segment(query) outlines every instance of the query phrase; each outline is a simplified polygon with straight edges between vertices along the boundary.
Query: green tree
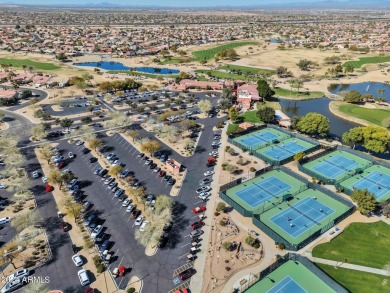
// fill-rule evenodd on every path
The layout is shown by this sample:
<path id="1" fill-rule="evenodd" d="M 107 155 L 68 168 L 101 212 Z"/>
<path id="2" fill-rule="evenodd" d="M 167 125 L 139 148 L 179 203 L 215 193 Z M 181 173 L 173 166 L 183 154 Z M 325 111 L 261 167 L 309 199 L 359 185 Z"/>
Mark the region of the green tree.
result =
<path id="1" fill-rule="evenodd" d="M 313 63 L 312 61 L 305 59 L 303 59 L 299 61 L 297 65 L 301 70 L 308 70 L 309 68 Z"/>
<path id="2" fill-rule="evenodd" d="M 131 130 L 126 133 L 132 138 L 133 142 L 134 142 L 135 139 L 139 136 L 139 132 L 136 130 Z"/>
<path id="3" fill-rule="evenodd" d="M 309 135 L 313 135 L 326 136 L 329 132 L 330 124 L 329 119 L 319 113 L 311 112 L 301 118 L 297 124 L 297 130 L 301 132 Z"/>
<path id="4" fill-rule="evenodd" d="M 342 138 L 344 143 L 353 145 L 354 149 L 356 145 L 360 145 L 364 147 L 368 150 L 379 153 L 383 153 L 388 152 L 388 148 L 390 141 L 390 136 L 388 132 L 385 128 L 377 126 L 364 126 L 360 127 L 356 127 L 349 130 L 348 132 L 344 133 Z"/>
<path id="5" fill-rule="evenodd" d="M 260 97 L 264 99 L 268 99 L 272 97 L 275 93 L 270 87 L 266 80 L 262 79 L 259 79 L 257 83 L 257 90 L 259 94 Z"/>
<path id="6" fill-rule="evenodd" d="M 81 120 L 82 123 L 87 124 L 91 123 L 93 121 L 91 117 L 83 117 Z"/>
<path id="7" fill-rule="evenodd" d="M 160 146 L 158 142 L 153 140 L 150 141 L 142 144 L 141 145 L 140 147 L 142 152 L 145 152 L 151 155 L 155 152 L 160 149 Z"/>
<path id="8" fill-rule="evenodd" d="M 221 212 L 225 210 L 226 208 L 226 204 L 223 202 L 219 202 L 217 205 L 216 210 L 217 212 Z"/>
<path id="9" fill-rule="evenodd" d="M 299 161 L 303 159 L 305 155 L 305 154 L 304 152 L 300 152 L 294 155 L 294 161 L 298 162 Z"/>
<path id="10" fill-rule="evenodd" d="M 229 108 L 228 113 L 229 117 L 232 122 L 236 122 L 239 117 L 239 112 L 237 108 L 233 106 Z"/>
<path id="11" fill-rule="evenodd" d="M 363 102 L 363 98 L 361 94 L 357 91 L 354 90 L 350 91 L 349 91 L 344 98 L 344 101 L 350 103 L 361 103 Z"/>
<path id="12" fill-rule="evenodd" d="M 375 211 L 377 207 L 377 203 L 376 200 L 375 195 L 371 193 L 366 189 L 365 190 L 355 189 L 351 195 L 351 199 L 356 203 L 361 214 L 366 215 L 367 215 L 371 212 Z"/>
<path id="13" fill-rule="evenodd" d="M 61 120 L 60 125 L 62 127 L 69 129 L 74 122 L 74 121 L 68 118 L 65 118 Z"/>
<path id="14" fill-rule="evenodd" d="M 43 124 L 39 124 L 31 128 L 31 133 L 34 138 L 39 141 L 39 140 L 43 139 L 46 135 L 46 133 L 45 128 Z"/>
<path id="15" fill-rule="evenodd" d="M 275 111 L 273 108 L 269 107 L 264 107 L 260 109 L 256 112 L 256 114 L 262 122 L 267 123 L 274 123 L 275 121 Z"/>
<path id="16" fill-rule="evenodd" d="M 119 165 L 113 165 L 115 166 L 111 166 L 108 173 L 110 173 L 108 174 L 115 177 L 118 176 L 123 171 L 123 167 Z"/>
<path id="17" fill-rule="evenodd" d="M 344 68 L 344 73 L 346 74 L 353 73 L 354 71 L 354 66 L 353 68 L 352 64 L 347 63 Z"/>
<path id="18" fill-rule="evenodd" d="M 198 103 L 198 107 L 201 112 L 203 113 L 207 113 L 212 109 L 212 105 L 210 101 L 203 99 L 205 100 L 200 100 Z"/>

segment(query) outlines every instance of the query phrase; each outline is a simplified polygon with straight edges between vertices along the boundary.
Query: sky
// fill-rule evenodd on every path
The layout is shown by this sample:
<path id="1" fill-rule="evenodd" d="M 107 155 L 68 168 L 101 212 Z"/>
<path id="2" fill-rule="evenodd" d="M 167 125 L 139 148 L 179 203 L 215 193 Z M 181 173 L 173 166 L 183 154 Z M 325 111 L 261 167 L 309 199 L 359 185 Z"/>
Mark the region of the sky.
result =
<path id="1" fill-rule="evenodd" d="M 70 5 L 75 4 L 80 5 L 84 4 L 108 2 L 113 4 L 133 6 L 146 6 L 150 5 L 163 6 L 186 7 L 192 7 L 199 6 L 197 7 L 214 6 L 245 6 L 264 5 L 271 4 L 305 2 L 309 3 L 314 2 L 327 1 L 325 0 L 198 0 L 194 1 L 186 0 L 68 0 L 65 2 L 61 2 L 57 0 L 0 0 L 0 3 L 15 4 L 28 4 L 32 5 L 34 4 L 57 5 L 60 3 L 65 3 Z"/>

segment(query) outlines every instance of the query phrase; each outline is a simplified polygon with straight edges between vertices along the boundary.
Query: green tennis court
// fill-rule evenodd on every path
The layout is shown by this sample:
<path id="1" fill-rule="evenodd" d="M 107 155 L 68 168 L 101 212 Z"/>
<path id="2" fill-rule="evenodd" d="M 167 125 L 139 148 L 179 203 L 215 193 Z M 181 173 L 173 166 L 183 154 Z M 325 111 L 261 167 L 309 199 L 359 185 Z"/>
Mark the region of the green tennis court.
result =
<path id="1" fill-rule="evenodd" d="M 349 210 L 350 208 L 342 203 L 328 196 L 317 190 L 311 189 L 306 190 L 294 196 L 294 198 L 284 202 L 260 215 L 260 221 L 271 229 L 281 237 L 290 243 L 295 245 L 299 244 L 307 239 L 315 233 L 320 230 L 324 233 L 333 226 L 334 220 Z"/>
<path id="2" fill-rule="evenodd" d="M 267 276 L 255 284 L 245 291 L 247 293 L 316 293 L 332 293 L 336 292 L 317 276 L 302 264 L 300 262 L 289 260 Z"/>
<path id="3" fill-rule="evenodd" d="M 283 201 L 283 197 L 287 195 L 294 195 L 307 188 L 305 184 L 291 176 L 279 170 L 274 170 L 244 182 L 226 191 L 226 195 L 246 210 L 252 212 L 256 211 L 260 212 Z"/>
<path id="4" fill-rule="evenodd" d="M 351 177 L 359 171 L 363 170 L 373 164 L 371 162 L 353 154 L 341 150 L 337 150 L 310 162 L 303 166 L 308 169 L 314 173 L 314 175 L 317 174 L 320 179 L 324 178 L 328 180 L 336 180 L 334 181 L 339 182 L 349 177 Z"/>
<path id="5" fill-rule="evenodd" d="M 258 131 L 252 132 L 248 134 L 234 138 L 234 142 L 238 143 L 241 148 L 247 150 L 255 150 L 270 144 L 274 141 L 280 141 L 286 139 L 290 137 L 289 135 L 275 129 L 271 128 L 267 128 Z"/>
<path id="6" fill-rule="evenodd" d="M 312 144 L 297 138 L 290 138 L 280 142 L 258 149 L 255 153 L 262 155 L 261 157 L 269 158 L 272 160 L 281 161 L 288 158 L 293 157 L 296 153 L 304 152 L 316 146 Z"/>
<path id="7" fill-rule="evenodd" d="M 341 186 L 351 194 L 355 189 L 367 190 L 375 195 L 377 201 L 382 201 L 390 199 L 390 169 L 383 166 L 378 165 L 374 165 L 362 171 L 362 173 L 354 175 L 354 176 L 340 183 Z"/>

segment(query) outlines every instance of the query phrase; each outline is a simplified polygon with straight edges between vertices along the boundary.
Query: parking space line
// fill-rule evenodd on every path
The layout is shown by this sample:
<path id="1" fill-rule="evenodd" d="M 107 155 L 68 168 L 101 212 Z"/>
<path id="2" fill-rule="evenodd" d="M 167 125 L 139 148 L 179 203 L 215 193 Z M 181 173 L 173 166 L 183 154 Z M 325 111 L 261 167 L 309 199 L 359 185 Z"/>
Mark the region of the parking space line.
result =
<path id="1" fill-rule="evenodd" d="M 182 248 L 191 244 L 192 243 L 188 243 L 186 244 L 181 246 L 181 248 Z"/>
<path id="2" fill-rule="evenodd" d="M 188 253 L 187 253 L 183 255 L 178 257 L 178 259 L 180 259 L 188 255 Z"/>

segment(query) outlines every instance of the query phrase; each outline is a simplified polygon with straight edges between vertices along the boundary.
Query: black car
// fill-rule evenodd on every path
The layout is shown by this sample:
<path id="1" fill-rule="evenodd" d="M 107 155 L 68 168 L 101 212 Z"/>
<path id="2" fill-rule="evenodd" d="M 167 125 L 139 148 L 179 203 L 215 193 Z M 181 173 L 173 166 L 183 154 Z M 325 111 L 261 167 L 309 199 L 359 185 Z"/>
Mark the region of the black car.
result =
<path id="1" fill-rule="evenodd" d="M 90 163 L 95 163 L 98 159 L 94 157 L 90 157 L 89 160 Z"/>
<path id="2" fill-rule="evenodd" d="M 84 148 L 82 151 L 83 154 L 87 154 L 91 151 L 87 148 Z"/>
<path id="3" fill-rule="evenodd" d="M 151 163 L 149 166 L 150 169 L 154 169 L 157 165 L 156 163 Z"/>
<path id="4" fill-rule="evenodd" d="M 169 186 L 170 185 L 174 185 L 176 181 L 174 178 L 170 178 L 168 181 Z"/>
<path id="5" fill-rule="evenodd" d="M 164 178 L 165 181 L 168 181 L 173 177 L 169 175 L 165 175 Z"/>

